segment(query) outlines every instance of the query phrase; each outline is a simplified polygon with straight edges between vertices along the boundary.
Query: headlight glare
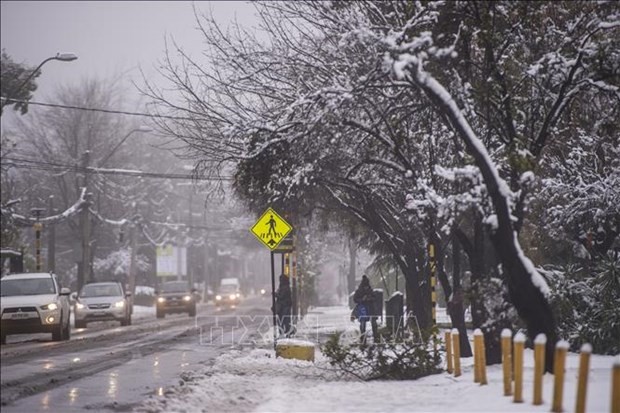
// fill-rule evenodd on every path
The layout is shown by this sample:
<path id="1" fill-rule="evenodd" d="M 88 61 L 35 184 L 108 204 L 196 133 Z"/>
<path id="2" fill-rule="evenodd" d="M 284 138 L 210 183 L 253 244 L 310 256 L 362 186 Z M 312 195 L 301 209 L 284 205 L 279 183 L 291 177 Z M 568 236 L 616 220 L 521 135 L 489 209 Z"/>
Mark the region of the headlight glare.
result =
<path id="1" fill-rule="evenodd" d="M 166 298 L 162 297 L 158 297 L 157 301 L 160 303 L 164 303 L 166 300 Z"/>
<path id="2" fill-rule="evenodd" d="M 41 306 L 41 309 L 46 310 L 54 310 L 58 309 L 58 305 L 55 303 L 51 303 L 46 305 Z"/>
<path id="3" fill-rule="evenodd" d="M 191 301 L 191 296 L 187 295 L 183 297 L 183 300 L 186 301 Z"/>
<path id="4" fill-rule="evenodd" d="M 82 303 L 76 302 L 75 307 L 76 305 L 76 309 L 84 309 L 85 307 Z"/>
<path id="5" fill-rule="evenodd" d="M 119 301 L 114 304 L 114 306 L 117 308 L 123 308 L 125 304 L 124 301 Z"/>
<path id="6" fill-rule="evenodd" d="M 220 295 L 216 295 L 215 299 L 218 301 L 222 299 L 222 296 Z"/>

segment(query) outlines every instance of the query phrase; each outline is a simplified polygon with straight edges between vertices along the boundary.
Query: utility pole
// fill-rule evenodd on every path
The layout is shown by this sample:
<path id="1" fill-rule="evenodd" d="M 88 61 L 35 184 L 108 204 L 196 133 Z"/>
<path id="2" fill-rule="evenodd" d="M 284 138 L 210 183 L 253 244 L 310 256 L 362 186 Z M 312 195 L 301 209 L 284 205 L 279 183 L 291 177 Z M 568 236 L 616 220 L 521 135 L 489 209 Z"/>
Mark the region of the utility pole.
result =
<path id="1" fill-rule="evenodd" d="M 130 252 L 129 275 L 129 291 L 131 294 L 131 311 L 133 314 L 133 306 L 135 290 L 136 268 L 136 256 L 138 229 L 138 216 L 137 203 L 133 203 L 134 210 L 134 214 L 131 221 L 130 232 Z"/>
<path id="2" fill-rule="evenodd" d="M 50 222 L 48 230 L 48 271 L 54 274 L 55 270 L 55 224 L 51 223 Z M 54 196 L 50 195 L 48 199 L 48 210 L 50 215 L 54 215 L 56 211 L 55 212 L 54 205 Z"/>
<path id="3" fill-rule="evenodd" d="M 89 216 L 90 198 L 91 194 L 87 193 L 85 196 L 86 203 L 81 211 L 80 222 L 82 233 L 82 243 L 81 266 L 81 279 L 78 273 L 78 290 L 81 290 L 81 286 L 91 281 L 91 267 L 90 263 L 91 255 L 90 228 L 90 214 Z"/>
<path id="4" fill-rule="evenodd" d="M 191 234 L 192 236 L 193 218 L 192 204 L 193 202 L 193 187 L 191 184 L 189 187 L 189 206 L 188 210 L 189 216 L 188 222 L 189 228 L 188 233 L 190 236 L 190 241 L 186 248 L 186 262 L 188 282 L 190 288 L 194 288 L 194 276 L 192 254 L 191 253 L 193 249 L 191 247 L 192 243 Z"/>
<path id="5" fill-rule="evenodd" d="M 42 224 L 39 222 L 41 214 L 44 210 L 43 208 L 32 208 L 31 213 L 35 215 L 36 221 L 34 225 L 35 235 L 35 269 L 38 273 L 42 268 L 41 257 L 41 238 Z"/>
<path id="6" fill-rule="evenodd" d="M 82 167 L 84 171 L 81 186 L 86 193 L 85 198 L 87 202 L 84 206 L 80 214 L 81 244 L 81 260 L 78 264 L 78 278 L 77 282 L 78 291 L 80 291 L 83 285 L 89 281 L 90 277 L 90 219 L 89 215 L 90 197 L 88 192 L 88 174 L 85 169 L 88 168 L 90 157 L 90 151 L 85 151 L 82 156 Z"/>

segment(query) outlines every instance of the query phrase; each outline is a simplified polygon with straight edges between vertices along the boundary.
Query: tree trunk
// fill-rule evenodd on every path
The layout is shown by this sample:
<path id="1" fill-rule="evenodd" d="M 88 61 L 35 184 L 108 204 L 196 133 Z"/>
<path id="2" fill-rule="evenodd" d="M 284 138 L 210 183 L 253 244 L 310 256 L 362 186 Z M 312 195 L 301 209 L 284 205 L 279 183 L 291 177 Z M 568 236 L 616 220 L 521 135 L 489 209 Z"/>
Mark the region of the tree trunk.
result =
<path id="1" fill-rule="evenodd" d="M 430 295 L 430 279 L 423 280 L 423 276 L 414 265 L 409 264 L 406 268 L 401 268 L 404 275 L 406 284 L 405 288 L 406 292 L 407 313 L 416 317 L 419 326 L 423 333 L 429 332 L 432 326 L 431 296 Z M 407 257 L 409 260 L 413 257 Z"/>
<path id="2" fill-rule="evenodd" d="M 528 337 L 533 340 L 540 332 L 547 336 L 546 355 L 546 371 L 553 373 L 554 353 L 557 337 L 556 327 L 551 308 L 539 286 L 535 285 L 533 277 L 539 277 L 530 261 L 524 256 L 513 228 L 508 200 L 508 186 L 499 173 L 482 141 L 478 138 L 448 91 L 429 74 L 420 70 L 420 66 L 412 65 L 410 72 L 416 85 L 424 91 L 436 107 L 446 118 L 453 129 L 465 144 L 468 152 L 473 158 L 482 175 L 497 218 L 497 228 L 491 236 L 506 278 L 511 300 L 519 315 L 527 325 Z"/>
<path id="3" fill-rule="evenodd" d="M 470 357 L 473 355 L 470 343 L 468 338 L 465 320 L 464 295 L 463 289 L 461 283 L 461 270 L 460 261 L 461 251 L 460 244 L 455 236 L 452 241 L 453 267 L 452 275 L 453 279 L 453 290 L 451 296 L 446 298 L 448 313 L 451 319 L 453 328 L 456 328 L 459 332 L 460 348 L 462 357 Z"/>
<path id="4" fill-rule="evenodd" d="M 351 308 L 354 306 L 352 299 L 352 294 L 356 289 L 356 271 L 357 249 L 355 242 L 354 236 L 355 235 L 351 234 L 348 240 L 349 260 L 349 270 L 347 276 L 348 297 L 348 301 Z"/>

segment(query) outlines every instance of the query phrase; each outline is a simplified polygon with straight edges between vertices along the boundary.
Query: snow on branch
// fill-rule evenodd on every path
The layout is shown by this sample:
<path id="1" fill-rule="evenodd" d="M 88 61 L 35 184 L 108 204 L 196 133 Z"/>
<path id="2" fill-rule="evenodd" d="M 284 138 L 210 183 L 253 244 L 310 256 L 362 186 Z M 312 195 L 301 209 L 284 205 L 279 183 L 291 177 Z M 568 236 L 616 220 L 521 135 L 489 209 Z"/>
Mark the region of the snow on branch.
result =
<path id="1" fill-rule="evenodd" d="M 0 208 L 0 214 L 11 217 L 17 225 L 24 226 L 30 226 L 38 222 L 42 224 L 52 225 L 67 221 L 76 215 L 85 208 L 89 207 L 90 203 L 86 198 L 86 188 L 82 188 L 81 196 L 73 205 L 61 213 L 56 215 L 54 215 L 39 219 L 27 217 L 13 212 L 12 208 Z"/>

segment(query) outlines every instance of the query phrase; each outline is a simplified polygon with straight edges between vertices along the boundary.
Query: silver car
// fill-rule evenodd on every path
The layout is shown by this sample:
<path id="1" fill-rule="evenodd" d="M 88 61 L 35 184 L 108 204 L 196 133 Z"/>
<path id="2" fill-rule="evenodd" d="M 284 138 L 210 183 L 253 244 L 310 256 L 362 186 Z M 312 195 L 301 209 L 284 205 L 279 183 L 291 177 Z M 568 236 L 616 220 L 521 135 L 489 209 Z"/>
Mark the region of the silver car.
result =
<path id="1" fill-rule="evenodd" d="M 84 285 L 76 298 L 74 313 L 75 321 L 75 328 L 85 328 L 88 322 L 114 320 L 119 321 L 123 327 L 131 324 L 131 310 L 128 298 L 130 294 L 125 294 L 121 284 L 117 282 L 97 282 Z"/>

